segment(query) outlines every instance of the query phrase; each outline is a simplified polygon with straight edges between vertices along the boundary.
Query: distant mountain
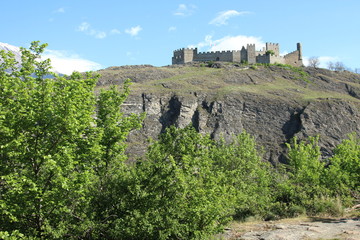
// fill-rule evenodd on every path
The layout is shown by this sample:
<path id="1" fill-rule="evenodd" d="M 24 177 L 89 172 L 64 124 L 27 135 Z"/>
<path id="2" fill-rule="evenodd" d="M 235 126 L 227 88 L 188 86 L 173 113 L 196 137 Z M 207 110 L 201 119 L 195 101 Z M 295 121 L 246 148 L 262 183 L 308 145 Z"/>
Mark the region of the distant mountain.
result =
<path id="1" fill-rule="evenodd" d="M 15 56 L 16 61 L 19 62 L 18 68 L 19 67 L 21 66 L 21 52 L 19 47 L 15 46 L 5 43 L 0 42 L 0 50 L 3 50 L 12 52 Z M 63 74 L 57 71 L 55 70 L 57 69 L 52 69 L 52 72 L 54 72 L 60 75 L 64 75 Z M 48 76 L 46 76 L 46 78 L 50 78 L 54 76 L 50 75 Z M 0 58 L 0 62 L 1 64 L 1 60 Z"/>
<path id="2" fill-rule="evenodd" d="M 20 48 L 9 44 L 0 42 L 0 50 L 10 51 L 11 52 L 15 55 L 15 59 L 20 63 L 21 63 L 21 55 Z M 0 61 L 1 63 L 1 59 Z M 20 67 L 20 64 L 19 65 Z"/>

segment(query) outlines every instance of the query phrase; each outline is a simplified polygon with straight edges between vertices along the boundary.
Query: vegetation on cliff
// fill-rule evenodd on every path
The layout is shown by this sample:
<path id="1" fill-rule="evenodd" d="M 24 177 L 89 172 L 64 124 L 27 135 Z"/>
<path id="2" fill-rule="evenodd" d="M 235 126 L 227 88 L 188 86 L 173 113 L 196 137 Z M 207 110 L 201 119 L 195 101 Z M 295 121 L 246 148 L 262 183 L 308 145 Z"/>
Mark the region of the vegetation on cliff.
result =
<path id="1" fill-rule="evenodd" d="M 99 75 L 90 73 L 86 74 L 73 73 L 69 76 L 60 76 L 50 73 L 50 61 L 40 61 L 39 57 L 46 46 L 34 41 L 30 50 L 22 49 L 22 67 L 17 69 L 11 53 L 1 52 L 0 83 L 0 239 L 205 239 L 210 235 L 220 232 L 231 218 L 245 219 L 255 215 L 264 219 L 272 219 L 303 214 L 340 214 L 344 206 L 349 206 L 359 200 L 360 180 L 360 138 L 355 134 L 351 135 L 334 149 L 334 156 L 322 160 L 316 137 L 300 142 L 295 138 L 288 145 L 288 164 L 275 167 L 261 160 L 254 138 L 244 131 L 227 142 L 223 139 L 215 141 L 208 135 L 202 135 L 190 126 L 182 128 L 168 127 L 157 141 L 152 141 L 145 155 L 134 164 L 126 164 L 126 138 L 131 130 L 140 127 L 145 115 L 124 115 L 121 107 L 129 93 L 129 81 L 125 82 L 123 91 L 119 91 L 114 87 L 94 93 Z M 54 78 L 44 78 L 50 74 Z"/>

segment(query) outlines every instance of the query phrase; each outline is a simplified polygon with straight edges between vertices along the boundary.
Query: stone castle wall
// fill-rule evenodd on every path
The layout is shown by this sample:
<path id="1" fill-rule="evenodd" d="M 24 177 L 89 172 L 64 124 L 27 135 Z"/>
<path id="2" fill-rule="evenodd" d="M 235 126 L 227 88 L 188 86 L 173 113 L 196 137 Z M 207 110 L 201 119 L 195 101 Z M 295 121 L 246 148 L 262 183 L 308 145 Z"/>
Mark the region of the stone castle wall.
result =
<path id="1" fill-rule="evenodd" d="M 303 65 L 302 60 L 303 59 L 299 59 L 299 51 L 294 51 L 284 56 L 285 62 L 285 64 L 287 64 L 295 66 L 301 66 Z"/>
<path id="2" fill-rule="evenodd" d="M 175 51 L 174 51 L 172 59 L 172 64 L 181 64 L 194 61 L 194 56 L 197 56 L 197 48 L 193 49 L 194 48 L 181 48 L 183 49 L 179 49 Z"/>
<path id="3" fill-rule="evenodd" d="M 280 56 L 273 56 L 265 54 L 261 55 L 259 55 L 256 57 L 256 61 L 257 63 L 266 64 L 273 64 L 277 63 L 282 64 L 286 64 L 285 61 L 284 57 Z"/>
<path id="4" fill-rule="evenodd" d="M 194 57 L 193 61 L 219 61 L 230 62 L 234 62 L 240 59 L 240 51 L 217 51 L 215 52 L 201 52 L 199 53 L 195 56 Z"/>
<path id="5" fill-rule="evenodd" d="M 251 64 L 259 63 L 268 64 L 280 63 L 283 64 L 289 64 L 295 66 L 302 66 L 302 52 L 300 43 L 297 44 L 297 50 L 290 53 L 284 56 L 280 56 L 280 47 L 278 43 L 266 43 L 266 47 L 259 51 L 256 51 L 255 44 L 248 44 L 246 50 L 244 46 L 241 50 L 227 51 L 197 52 L 197 48 L 194 49 L 190 48 L 184 48 L 174 51 L 172 59 L 172 64 L 182 64 L 195 61 L 199 61 L 203 62 L 210 61 L 235 62 L 241 62 L 245 61 Z M 272 51 L 272 54 L 267 54 L 267 51 Z"/>

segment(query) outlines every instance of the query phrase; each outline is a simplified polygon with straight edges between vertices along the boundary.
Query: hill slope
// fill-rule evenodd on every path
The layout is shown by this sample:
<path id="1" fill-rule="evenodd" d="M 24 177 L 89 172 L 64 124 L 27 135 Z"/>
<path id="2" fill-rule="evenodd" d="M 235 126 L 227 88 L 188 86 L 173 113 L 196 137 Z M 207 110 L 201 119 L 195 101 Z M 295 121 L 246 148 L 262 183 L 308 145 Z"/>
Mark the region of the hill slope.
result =
<path id="1" fill-rule="evenodd" d="M 222 136 L 226 139 L 233 134 L 237 134 L 245 130 L 255 137 L 259 145 L 264 147 L 264 158 L 274 162 L 284 160 L 284 143 L 289 141 L 294 136 L 303 139 L 308 136 L 320 135 L 320 144 L 324 157 L 331 155 L 331 149 L 351 132 L 360 132 L 360 75 L 348 72 L 333 72 L 325 69 L 303 68 L 295 68 L 284 66 L 256 66 L 250 67 L 227 63 L 214 63 L 209 67 L 200 63 L 194 64 L 162 67 L 142 66 L 133 66 L 113 67 L 99 71 L 102 76 L 99 82 L 99 89 L 111 84 L 120 84 L 129 77 L 133 80 L 132 93 L 124 107 L 125 112 L 147 112 L 147 117 L 142 130 L 132 133 L 130 137 L 130 153 L 137 155 L 144 151 L 146 139 L 150 137 L 154 138 L 168 126 L 173 124 L 181 128 L 191 123 L 200 132 L 210 134 L 214 139 Z"/>

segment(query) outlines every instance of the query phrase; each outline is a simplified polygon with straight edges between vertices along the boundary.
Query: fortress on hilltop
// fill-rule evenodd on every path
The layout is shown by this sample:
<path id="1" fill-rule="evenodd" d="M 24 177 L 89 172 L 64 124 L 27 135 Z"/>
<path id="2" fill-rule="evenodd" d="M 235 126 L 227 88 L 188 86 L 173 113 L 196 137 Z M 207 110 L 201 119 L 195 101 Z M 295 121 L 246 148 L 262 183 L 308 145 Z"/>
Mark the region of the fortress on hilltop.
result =
<path id="1" fill-rule="evenodd" d="M 297 50 L 283 56 L 280 56 L 279 45 L 278 43 L 266 43 L 266 46 L 260 51 L 255 51 L 255 44 L 247 44 L 246 48 L 243 46 L 241 50 L 225 51 L 198 52 L 197 48 L 184 48 L 173 51 L 172 64 L 182 64 L 190 62 L 198 61 L 202 62 L 211 61 L 234 62 L 246 62 L 250 64 L 258 63 L 271 64 L 277 63 L 284 64 L 288 64 L 294 66 L 303 66 L 302 57 L 302 48 L 300 43 L 297 43 Z"/>

